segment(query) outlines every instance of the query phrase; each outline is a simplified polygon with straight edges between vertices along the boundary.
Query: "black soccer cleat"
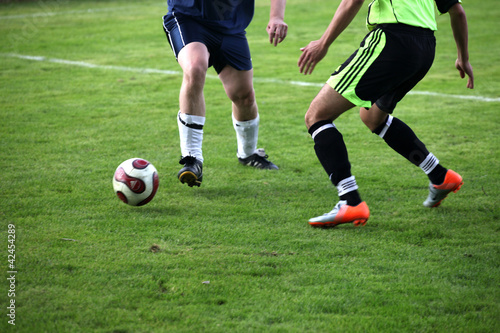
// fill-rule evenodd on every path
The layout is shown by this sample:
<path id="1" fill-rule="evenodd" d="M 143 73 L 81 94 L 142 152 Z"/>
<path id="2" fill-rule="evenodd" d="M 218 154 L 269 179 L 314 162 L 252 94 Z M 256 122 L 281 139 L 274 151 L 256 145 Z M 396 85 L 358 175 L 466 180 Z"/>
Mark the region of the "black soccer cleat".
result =
<path id="1" fill-rule="evenodd" d="M 275 164 L 268 160 L 267 161 L 268 155 L 266 155 L 264 149 L 260 148 L 255 151 L 255 153 L 245 158 L 238 158 L 238 159 L 241 164 L 253 167 L 260 169 L 276 170 L 279 169 Z"/>
<path id="2" fill-rule="evenodd" d="M 186 156 L 181 158 L 178 164 L 183 164 L 184 166 L 178 173 L 178 178 L 181 183 L 186 183 L 189 187 L 198 186 L 198 188 L 201 184 L 203 176 L 202 170 L 203 166 L 202 162 L 198 160 L 193 156 Z"/>

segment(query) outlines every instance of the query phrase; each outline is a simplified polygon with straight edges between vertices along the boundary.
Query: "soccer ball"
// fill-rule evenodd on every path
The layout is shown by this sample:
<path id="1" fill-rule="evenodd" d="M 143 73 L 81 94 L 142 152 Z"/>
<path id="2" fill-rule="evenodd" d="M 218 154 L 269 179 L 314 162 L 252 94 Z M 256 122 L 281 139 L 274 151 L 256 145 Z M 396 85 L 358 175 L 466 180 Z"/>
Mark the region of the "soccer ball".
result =
<path id="1" fill-rule="evenodd" d="M 150 202 L 156 194 L 159 184 L 158 173 L 156 169 L 151 163 L 144 159 L 138 158 L 132 158 L 125 161 L 118 166 L 113 177 L 113 184 L 114 190 L 119 199 L 125 203 L 134 206 L 141 206 Z"/>

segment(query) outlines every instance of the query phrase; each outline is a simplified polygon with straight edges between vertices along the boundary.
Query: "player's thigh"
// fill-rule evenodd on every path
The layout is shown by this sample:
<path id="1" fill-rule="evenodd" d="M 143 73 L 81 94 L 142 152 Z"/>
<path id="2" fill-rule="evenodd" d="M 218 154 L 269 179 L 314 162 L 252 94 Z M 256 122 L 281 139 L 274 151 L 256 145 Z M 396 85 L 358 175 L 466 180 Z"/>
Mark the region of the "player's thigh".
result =
<path id="1" fill-rule="evenodd" d="M 253 79 L 253 69 L 247 70 L 238 70 L 229 65 L 226 65 L 219 74 L 220 79 L 227 95 L 233 102 L 237 102 L 240 100 L 248 100 L 252 103 L 255 98 L 254 96 Z"/>
<path id="2" fill-rule="evenodd" d="M 201 75 L 205 76 L 206 73 L 209 66 L 209 59 L 210 55 L 208 50 L 206 46 L 202 43 L 198 42 L 192 42 L 183 47 L 178 54 L 178 62 L 182 69 L 184 73 L 195 77 L 199 77 Z"/>

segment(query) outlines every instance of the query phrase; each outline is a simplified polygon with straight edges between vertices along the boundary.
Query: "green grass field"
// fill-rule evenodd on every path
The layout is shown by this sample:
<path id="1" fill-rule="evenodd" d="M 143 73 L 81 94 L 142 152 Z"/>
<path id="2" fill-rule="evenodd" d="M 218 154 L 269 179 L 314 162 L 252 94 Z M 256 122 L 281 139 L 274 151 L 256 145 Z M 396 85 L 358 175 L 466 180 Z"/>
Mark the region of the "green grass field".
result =
<path id="1" fill-rule="evenodd" d="M 363 229 L 346 224 L 332 229 L 312 229 L 307 223 L 308 218 L 328 212 L 337 201 L 336 192 L 317 160 L 302 119 L 307 107 L 331 72 L 356 48 L 366 32 L 364 24 L 365 7 L 310 77 L 299 75 L 296 63 L 302 46 L 322 35 L 339 1 L 288 1 L 286 16 L 290 35 L 277 49 L 269 45 L 266 30 L 269 1 L 257 0 L 255 20 L 247 30 L 255 69 L 255 87 L 261 115 L 260 144 L 281 169 L 272 173 L 240 166 L 236 158 L 236 140 L 230 117 L 231 106 L 212 68 L 206 86 L 207 118 L 204 145 L 204 183 L 199 189 L 181 185 L 176 178 L 180 153 L 176 120 L 181 74 L 162 30 L 161 17 L 166 13 L 166 1 L 39 1 L 23 2 L 1 1 L 0 10 L 0 250 L 2 282 L 0 286 L 0 332 L 500 332 L 499 170 L 500 46 L 496 30 L 500 9 L 496 0 L 463 1 L 469 19 L 471 61 L 475 70 L 476 88 L 469 92 L 453 67 L 456 53 L 447 15 L 438 17 L 438 49 L 434 65 L 427 77 L 399 105 L 394 115 L 408 123 L 444 165 L 463 174 L 465 185 L 435 210 L 421 206 L 427 194 L 427 177 L 364 127 L 354 109 L 335 121 L 348 146 L 354 175 L 371 210 L 371 218 Z M 133 156 L 149 159 L 160 172 L 160 188 L 152 203 L 142 207 L 125 206 L 114 194 L 111 180 L 117 164 Z"/>

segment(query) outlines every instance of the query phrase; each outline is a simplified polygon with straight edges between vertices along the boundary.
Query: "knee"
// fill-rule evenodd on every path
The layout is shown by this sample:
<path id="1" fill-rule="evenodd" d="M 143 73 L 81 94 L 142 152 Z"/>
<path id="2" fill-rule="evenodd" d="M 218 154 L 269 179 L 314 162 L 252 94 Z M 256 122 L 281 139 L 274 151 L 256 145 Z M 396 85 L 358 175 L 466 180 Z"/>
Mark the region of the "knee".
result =
<path id="1" fill-rule="evenodd" d="M 308 129 L 317 122 L 316 118 L 311 110 L 309 108 L 304 117 L 305 124 L 307 128 Z"/>
<path id="2" fill-rule="evenodd" d="M 308 130 L 315 124 L 319 122 L 332 122 L 337 118 L 333 116 L 332 110 L 326 107 L 323 102 L 319 99 L 314 99 L 311 103 L 305 115 L 305 123 Z"/>
<path id="3" fill-rule="evenodd" d="M 207 69 L 205 65 L 199 62 L 191 62 L 184 64 L 183 71 L 183 83 L 187 86 L 192 88 L 199 87 L 203 87 L 205 80 Z"/>
<path id="4" fill-rule="evenodd" d="M 236 105 L 239 107 L 243 107 L 244 108 L 253 106 L 256 102 L 255 96 L 255 92 L 253 88 L 248 89 L 233 91 L 229 91 L 228 94 L 229 99 Z"/>

